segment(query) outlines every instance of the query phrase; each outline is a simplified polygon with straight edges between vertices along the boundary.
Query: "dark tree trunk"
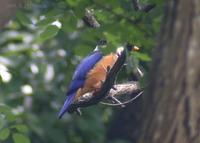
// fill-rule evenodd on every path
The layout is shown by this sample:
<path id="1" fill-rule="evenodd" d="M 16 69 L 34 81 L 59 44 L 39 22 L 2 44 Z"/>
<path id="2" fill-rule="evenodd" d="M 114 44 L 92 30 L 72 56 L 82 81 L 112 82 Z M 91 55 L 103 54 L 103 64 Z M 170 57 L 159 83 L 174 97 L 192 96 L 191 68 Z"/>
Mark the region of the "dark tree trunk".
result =
<path id="1" fill-rule="evenodd" d="M 200 54 L 200 0 L 167 0 L 165 15 L 158 45 L 154 52 L 154 58 L 151 73 L 151 84 L 149 89 L 145 96 L 145 105 L 143 115 L 143 126 L 140 132 L 140 137 L 138 142 L 143 143 L 200 143 L 200 61 L 199 63 Z M 123 122 L 124 126 L 132 126 L 132 133 L 139 129 L 135 129 L 133 121 L 129 120 L 129 122 Z M 124 111 L 125 116 L 135 111 L 130 109 L 129 111 Z M 123 130 L 127 133 L 131 134 L 129 130 Z"/>
<path id="2" fill-rule="evenodd" d="M 142 108 L 143 98 L 141 97 L 136 100 L 135 100 L 133 104 L 130 104 L 125 107 L 120 109 L 117 114 L 116 117 L 113 118 L 113 122 L 112 120 L 111 123 L 108 129 L 107 135 L 107 139 L 111 141 L 112 140 L 119 139 L 123 139 L 133 141 L 131 142 L 136 143 L 137 140 L 140 134 L 140 128 L 142 116 Z M 134 94 L 133 96 L 135 96 Z"/>
<path id="3" fill-rule="evenodd" d="M 141 138 L 141 142 L 156 143 L 199 143 L 200 141 L 200 91 L 200 63 L 198 60 L 200 57 L 200 2 L 199 0 L 170 0 L 167 5 L 164 25 L 161 32 L 162 33 L 159 45 L 155 51 L 153 67 L 152 68 L 152 82 L 149 94 L 147 98 L 151 98 L 150 102 L 147 105 L 143 134 Z"/>

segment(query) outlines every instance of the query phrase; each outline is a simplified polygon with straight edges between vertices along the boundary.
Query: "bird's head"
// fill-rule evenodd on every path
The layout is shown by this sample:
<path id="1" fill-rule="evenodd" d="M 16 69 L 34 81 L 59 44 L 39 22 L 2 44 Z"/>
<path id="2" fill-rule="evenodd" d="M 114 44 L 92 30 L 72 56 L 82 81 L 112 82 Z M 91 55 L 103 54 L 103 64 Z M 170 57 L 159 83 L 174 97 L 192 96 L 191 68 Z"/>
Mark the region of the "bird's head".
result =
<path id="1" fill-rule="evenodd" d="M 139 51 L 140 49 L 140 48 L 130 43 L 127 43 L 126 46 L 127 50 L 130 51 Z"/>
<path id="2" fill-rule="evenodd" d="M 116 51 L 116 52 L 119 56 L 124 50 L 125 47 L 128 51 L 139 51 L 139 47 L 136 46 L 132 44 L 128 43 L 124 46 L 118 47 Z"/>
<path id="3" fill-rule="evenodd" d="M 96 51 L 100 49 L 101 48 L 105 48 L 107 45 L 107 40 L 106 39 L 103 39 L 99 40 L 94 51 Z"/>

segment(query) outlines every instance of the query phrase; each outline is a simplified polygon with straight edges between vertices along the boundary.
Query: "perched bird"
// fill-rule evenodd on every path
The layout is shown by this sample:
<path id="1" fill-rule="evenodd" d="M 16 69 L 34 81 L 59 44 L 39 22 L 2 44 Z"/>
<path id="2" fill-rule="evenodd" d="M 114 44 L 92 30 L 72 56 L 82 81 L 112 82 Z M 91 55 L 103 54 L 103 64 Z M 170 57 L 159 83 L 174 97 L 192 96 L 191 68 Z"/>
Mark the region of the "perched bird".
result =
<path id="1" fill-rule="evenodd" d="M 117 59 L 118 55 L 114 53 L 112 53 L 110 54 L 105 56 L 99 61 L 96 64 L 88 73 L 86 76 L 86 79 L 83 87 L 78 89 L 77 93 L 75 98 L 77 99 L 78 98 L 86 93 L 91 92 L 95 92 L 99 91 L 101 87 L 103 82 L 105 81 L 107 73 L 109 68 L 112 68 Z"/>
<path id="2" fill-rule="evenodd" d="M 107 67 L 112 67 L 112 66 L 115 62 L 117 58 L 117 54 L 114 54 L 112 53 L 108 55 L 103 57 L 102 53 L 99 51 L 99 47 L 102 46 L 103 46 L 107 43 L 104 41 L 100 41 L 99 43 L 93 52 L 82 60 L 80 64 L 77 67 L 74 74 L 67 93 L 67 97 L 62 108 L 61 109 L 58 116 L 61 118 L 67 110 L 68 108 L 73 102 L 75 100 L 86 93 L 90 92 L 94 92 L 98 91 L 101 87 L 102 81 L 104 81 L 106 77 L 107 71 Z"/>

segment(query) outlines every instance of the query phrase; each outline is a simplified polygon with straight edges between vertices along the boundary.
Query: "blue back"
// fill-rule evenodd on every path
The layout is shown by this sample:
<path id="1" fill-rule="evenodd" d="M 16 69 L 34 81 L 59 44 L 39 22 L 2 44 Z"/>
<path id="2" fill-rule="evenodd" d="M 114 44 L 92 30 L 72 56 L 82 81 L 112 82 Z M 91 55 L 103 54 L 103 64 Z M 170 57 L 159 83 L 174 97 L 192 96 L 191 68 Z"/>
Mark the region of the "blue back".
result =
<path id="1" fill-rule="evenodd" d="M 95 51 L 82 60 L 80 64 L 77 67 L 74 74 L 67 93 L 67 98 L 64 103 L 64 104 L 59 113 L 59 118 L 61 118 L 67 110 L 69 106 L 70 106 L 73 101 L 73 100 L 76 95 L 77 90 L 82 87 L 83 87 L 86 79 L 86 77 L 88 73 L 95 65 L 103 56 L 101 52 L 97 51 Z"/>
<path id="2" fill-rule="evenodd" d="M 92 53 L 82 60 L 80 64 L 77 67 L 74 74 L 67 94 L 70 94 L 77 91 L 81 86 L 82 88 L 85 82 L 86 77 L 88 73 L 102 57 L 103 56 L 101 52 L 97 51 L 96 51 Z"/>

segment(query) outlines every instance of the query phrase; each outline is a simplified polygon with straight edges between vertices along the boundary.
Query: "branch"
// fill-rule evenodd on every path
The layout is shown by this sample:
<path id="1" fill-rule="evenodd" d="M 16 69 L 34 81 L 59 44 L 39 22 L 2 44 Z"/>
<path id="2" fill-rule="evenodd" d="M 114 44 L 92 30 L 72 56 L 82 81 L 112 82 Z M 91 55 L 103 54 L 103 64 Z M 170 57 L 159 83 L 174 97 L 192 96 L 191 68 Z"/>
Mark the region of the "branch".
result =
<path id="1" fill-rule="evenodd" d="M 153 9 L 156 5 L 154 4 L 148 4 L 144 6 L 143 6 L 141 10 L 145 12 L 148 12 Z"/>
<path id="2" fill-rule="evenodd" d="M 92 11 L 92 10 L 86 8 L 85 10 L 85 14 L 83 20 L 86 25 L 93 28 L 99 28 L 100 26 L 99 22 L 97 21 Z"/>
<path id="3" fill-rule="evenodd" d="M 86 107 L 94 105 L 98 103 L 107 96 L 111 88 L 113 88 L 114 83 L 117 75 L 119 71 L 125 62 L 126 56 L 126 51 L 124 50 L 118 58 L 116 62 L 113 67 L 112 67 L 108 73 L 108 74 L 105 81 L 102 86 L 99 92 L 98 92 L 93 96 L 92 97 L 90 100 L 86 101 L 81 101 L 77 103 L 72 104 L 69 108 L 68 111 L 70 113 L 77 112 L 78 110 L 78 108 L 82 107 Z"/>
<path id="4" fill-rule="evenodd" d="M 114 88 L 110 90 L 108 94 L 105 98 L 106 99 L 108 99 L 110 97 L 114 97 L 119 98 L 117 97 L 121 96 L 119 97 L 127 95 L 125 96 L 127 96 L 140 92 L 141 90 L 139 83 L 140 82 L 127 82 L 129 83 L 118 84 L 114 85 Z M 78 99 L 76 102 L 78 103 L 78 102 L 87 100 L 87 101 L 91 99 L 93 95 L 92 93 L 88 93 Z"/>
<path id="5" fill-rule="evenodd" d="M 137 93 L 142 90 L 140 90 L 139 82 L 128 82 L 130 83 L 120 84 L 114 85 L 114 88 L 116 89 L 111 89 L 108 95 L 109 96 L 119 96 L 123 95 L 127 94 L 125 95 L 130 95 L 134 93 Z"/>
<path id="6" fill-rule="evenodd" d="M 141 9 L 141 7 L 139 3 L 139 0 L 132 0 L 133 7 L 135 11 L 137 11 Z"/>
<path id="7" fill-rule="evenodd" d="M 132 0 L 133 7 L 135 11 L 139 11 L 146 12 L 146 13 L 153 9 L 156 5 L 154 4 L 150 4 L 144 5 L 140 4 L 139 0 Z"/>

